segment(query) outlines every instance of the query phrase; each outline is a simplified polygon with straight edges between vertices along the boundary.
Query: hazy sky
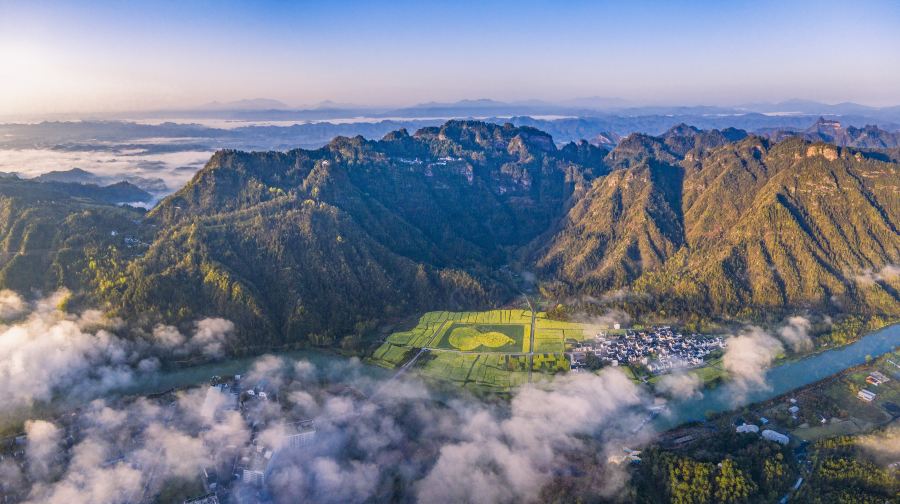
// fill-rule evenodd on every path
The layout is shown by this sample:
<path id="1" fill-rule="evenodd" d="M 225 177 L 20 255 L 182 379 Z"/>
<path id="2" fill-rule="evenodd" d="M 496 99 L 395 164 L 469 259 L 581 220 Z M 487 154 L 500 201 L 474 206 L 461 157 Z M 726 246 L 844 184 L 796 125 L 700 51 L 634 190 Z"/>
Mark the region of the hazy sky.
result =
<path id="1" fill-rule="evenodd" d="M 56 2 L 0 0 L 0 114 L 133 110 L 260 97 L 274 98 L 295 106 L 327 100 L 377 105 L 395 105 L 485 97 L 503 100 L 535 98 L 553 100 L 590 96 L 619 97 L 642 104 L 731 104 L 801 98 L 835 102 L 848 100 L 875 105 L 900 104 L 900 2 L 854 1 L 578 2 L 484 1 L 286 2 L 165 1 Z"/>

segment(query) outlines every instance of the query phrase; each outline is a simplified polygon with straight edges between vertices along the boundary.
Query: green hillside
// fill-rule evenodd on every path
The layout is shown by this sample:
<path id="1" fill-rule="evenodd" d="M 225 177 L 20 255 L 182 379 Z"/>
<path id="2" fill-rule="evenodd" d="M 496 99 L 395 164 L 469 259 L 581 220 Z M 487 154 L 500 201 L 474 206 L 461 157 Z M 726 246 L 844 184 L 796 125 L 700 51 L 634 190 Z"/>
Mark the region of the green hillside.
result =
<path id="1" fill-rule="evenodd" d="M 562 228 L 535 257 L 547 278 L 562 280 L 565 292 L 598 295 L 624 286 L 650 299 L 654 309 L 666 309 L 671 313 L 695 312 L 728 315 L 754 315 L 772 308 L 809 307 L 831 311 L 898 314 L 898 276 L 871 274 L 900 263 L 900 173 L 896 162 L 879 153 L 812 143 L 794 138 L 775 144 L 755 136 L 709 149 L 692 149 L 677 164 L 657 153 L 659 139 L 648 140 L 644 151 L 628 145 L 630 159 L 641 160 L 598 180 L 564 218 Z"/>
<path id="2" fill-rule="evenodd" d="M 537 273 L 541 290 L 547 297 L 613 299 L 631 311 L 694 318 L 761 317 L 804 307 L 836 314 L 900 316 L 900 283 L 895 270 L 900 261 L 900 177 L 896 152 L 839 147 L 793 137 L 777 142 L 736 130 L 702 131 L 681 124 L 660 136 L 630 135 L 611 152 L 584 142 L 557 147 L 550 136 L 533 128 L 468 121 L 453 121 L 412 134 L 400 129 L 378 141 L 339 137 L 320 149 L 251 153 L 221 150 L 180 190 L 146 213 L 110 204 L 116 197 L 81 185 L 0 180 L 0 286 L 24 291 L 67 286 L 86 301 L 147 324 L 185 322 L 206 316 L 228 317 L 241 327 L 233 351 L 287 344 L 340 345 L 357 351 L 376 327 L 426 311 L 480 309 L 498 306 L 519 295 L 503 265 Z"/>

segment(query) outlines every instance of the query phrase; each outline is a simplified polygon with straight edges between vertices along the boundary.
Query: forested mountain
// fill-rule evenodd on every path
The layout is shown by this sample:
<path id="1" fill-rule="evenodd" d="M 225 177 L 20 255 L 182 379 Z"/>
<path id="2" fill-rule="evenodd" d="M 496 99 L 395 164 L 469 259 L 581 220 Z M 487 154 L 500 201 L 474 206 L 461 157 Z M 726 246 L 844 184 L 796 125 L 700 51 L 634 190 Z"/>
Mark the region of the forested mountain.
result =
<path id="1" fill-rule="evenodd" d="M 112 204 L 122 201 L 133 201 L 135 196 L 146 193 L 129 184 L 103 187 L 55 182 L 38 182 L 10 177 L 0 178 L 0 285 L 25 293 L 35 290 L 47 292 L 62 287 L 84 292 L 97 283 L 94 276 L 98 261 L 109 262 L 112 257 L 130 258 L 138 253 L 141 246 L 140 236 L 145 230 L 139 225 L 144 211 L 127 207 L 119 207 Z"/>
<path id="2" fill-rule="evenodd" d="M 900 262 L 900 238 L 898 234 L 900 178 L 897 164 L 882 154 L 860 151 L 793 138 L 777 143 L 757 137 L 751 137 L 709 148 L 702 146 L 686 151 L 683 158 L 662 146 L 661 139 L 626 139 L 608 158 L 636 162 L 599 180 L 565 217 L 563 226 L 536 258 L 547 277 L 564 280 L 567 292 L 597 294 L 626 286 L 641 294 L 649 294 L 653 303 L 679 312 L 693 309 L 714 313 L 745 314 L 774 307 L 812 305 L 822 308 L 898 312 L 897 279 L 886 274 L 871 282 L 865 274 Z"/>
<path id="3" fill-rule="evenodd" d="M 189 184 L 131 223 L 129 248 L 109 233 L 127 226 L 116 220 L 96 224 L 97 231 L 83 235 L 95 257 L 79 256 L 69 262 L 79 275 L 42 276 L 47 284 L 67 285 L 122 316 L 140 315 L 146 322 L 191 320 L 203 316 L 225 316 L 241 326 L 242 346 L 266 346 L 291 342 L 351 346 L 380 322 L 428 310 L 498 305 L 518 295 L 503 264 L 536 272 L 545 293 L 562 297 L 630 292 L 638 309 L 690 316 L 748 316 L 802 306 L 830 311 L 900 314 L 896 265 L 900 263 L 900 180 L 896 152 L 854 149 L 792 137 L 778 142 L 733 129 L 704 131 L 682 124 L 659 136 L 631 134 L 610 151 L 584 141 L 557 147 L 550 136 L 534 128 L 453 120 L 442 126 L 390 133 L 380 140 L 339 137 L 320 149 L 265 152 L 218 151 Z M 29 211 L 37 222 L 60 222 L 84 214 L 83 203 L 65 194 L 63 209 L 52 213 L 21 199 L 7 198 L 2 239 L 12 244 Z M 54 262 L 66 263 L 58 251 L 74 249 L 65 233 L 48 241 Z M 132 212 L 94 202 L 93 219 Z M 6 275 L 0 285 L 21 287 Z M 6 245 L 12 255 L 23 248 Z"/>
<path id="4" fill-rule="evenodd" d="M 145 256 L 128 268 L 127 288 L 109 297 L 125 313 L 155 311 L 164 319 L 222 313 L 274 343 L 301 339 L 329 344 L 337 336 L 359 334 L 373 321 L 429 309 L 483 306 L 513 297 L 508 277 L 497 272 L 511 254 L 551 227 L 576 193 L 604 171 L 604 151 L 584 142 L 557 149 L 549 136 L 535 129 L 451 121 L 440 128 L 424 128 L 412 136 L 402 129 L 378 141 L 339 137 L 321 149 L 271 153 L 218 152 L 187 186 L 151 211 L 148 221 L 164 230 Z"/>

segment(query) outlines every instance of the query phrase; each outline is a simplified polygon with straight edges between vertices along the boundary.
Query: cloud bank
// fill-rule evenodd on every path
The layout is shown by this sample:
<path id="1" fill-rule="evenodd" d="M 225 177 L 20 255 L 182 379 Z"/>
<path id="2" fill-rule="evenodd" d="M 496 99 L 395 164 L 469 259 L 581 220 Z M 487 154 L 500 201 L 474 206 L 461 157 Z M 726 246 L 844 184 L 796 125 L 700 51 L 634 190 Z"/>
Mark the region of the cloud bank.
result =
<path id="1" fill-rule="evenodd" d="M 63 392 L 69 397 L 83 400 L 131 384 L 135 378 L 156 371 L 159 365 L 159 357 L 171 352 L 178 355 L 198 353 L 211 358 L 223 354 L 223 346 L 235 328 L 230 321 L 218 318 L 199 320 L 191 337 L 185 338 L 174 327 L 158 326 L 148 341 L 122 338 L 115 333 L 126 329 L 120 320 L 107 318 L 98 310 L 88 310 L 78 314 L 68 313 L 59 307 L 70 293 L 62 290 L 49 296 L 29 302 L 12 291 L 0 291 L 0 319 L 8 323 L 0 323 L 0 391 L 8 407 L 29 406 L 38 401 L 50 401 L 56 395 Z"/>
<path id="2" fill-rule="evenodd" d="M 461 396 L 438 397 L 415 378 L 380 379 L 356 360 L 336 361 L 324 366 L 266 355 L 256 361 L 242 379 L 247 388 L 263 382 L 282 398 L 278 401 L 256 401 L 261 407 L 246 407 L 243 413 L 234 410 L 229 395 L 207 386 L 179 392 L 174 399 L 94 400 L 76 416 L 62 422 L 34 421 L 29 429 L 28 452 L 29 483 L 15 466 L 0 464 L 0 471 L 16 480 L 30 503 L 131 502 L 150 497 L 175 479 L 199 475 L 203 468 L 222 467 L 229 480 L 234 457 L 261 445 L 274 450 L 265 486 L 275 503 L 295 502 L 300 495 L 313 502 L 347 503 L 390 500 L 398 487 L 421 502 L 518 502 L 535 500 L 543 487 L 571 469 L 570 453 L 586 451 L 602 459 L 645 440 L 649 434 L 632 434 L 633 427 L 646 413 L 647 395 L 616 369 L 605 369 L 599 374 L 570 374 L 518 389 L 509 403 L 489 404 Z M 614 496 L 627 479 L 623 468 L 604 464 L 591 469 L 592 492 Z M 288 423 L 297 418 L 313 418 L 317 430 L 314 443 L 296 450 L 287 448 Z M 257 490 L 236 480 L 235 495 Z M 69 448 L 60 440 L 74 439 Z"/>

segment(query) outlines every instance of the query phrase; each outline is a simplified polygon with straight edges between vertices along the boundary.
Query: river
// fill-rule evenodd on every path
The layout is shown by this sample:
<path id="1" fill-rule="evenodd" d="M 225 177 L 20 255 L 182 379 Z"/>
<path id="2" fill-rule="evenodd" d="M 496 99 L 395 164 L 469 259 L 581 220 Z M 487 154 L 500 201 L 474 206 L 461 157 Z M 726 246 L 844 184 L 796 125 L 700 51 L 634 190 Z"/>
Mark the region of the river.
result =
<path id="1" fill-rule="evenodd" d="M 816 382 L 849 368 L 865 363 L 867 357 L 875 358 L 892 351 L 900 344 L 900 324 L 895 324 L 869 334 L 851 344 L 818 353 L 799 360 L 787 362 L 767 370 L 765 377 L 769 388 L 751 391 L 740 404 L 735 402 L 735 392 L 727 383 L 710 390 L 705 390 L 703 397 L 684 401 L 673 401 L 669 403 L 670 414 L 658 417 L 654 423 L 658 429 L 663 430 L 688 422 L 705 419 L 707 413 L 718 413 L 734 409 L 740 405 L 763 401 Z"/>
<path id="2" fill-rule="evenodd" d="M 742 404 L 763 401 L 818 381 L 847 369 L 865 363 L 867 356 L 875 358 L 891 351 L 900 344 L 900 323 L 866 335 L 852 344 L 822 352 L 799 360 L 788 362 L 768 370 L 765 377 L 770 388 L 754 391 L 748 394 Z M 215 375 L 225 376 L 246 373 L 259 357 L 244 357 L 183 368 L 162 371 L 145 377 L 129 386 L 108 393 L 109 396 L 144 395 L 162 392 L 174 388 L 179 388 L 202 384 Z M 668 404 L 669 414 L 658 416 L 653 423 L 656 429 L 665 430 L 689 421 L 703 420 L 707 414 L 728 411 L 741 405 L 734 402 L 735 393 L 727 383 L 716 388 L 704 391 L 703 397 L 684 401 L 672 401 Z M 273 354 L 280 357 L 297 360 L 304 359 L 325 370 L 347 364 L 348 358 L 312 349 Z M 0 413 L 0 427 L 20 422 L 32 415 L 44 416 L 74 406 L 67 401 L 61 400 L 49 405 L 39 406 L 31 410 L 22 409 Z M 374 366 L 359 364 L 355 372 L 374 378 L 389 378 L 392 372 Z"/>
<path id="3" fill-rule="evenodd" d="M 865 363 L 867 356 L 875 358 L 891 351 L 900 344 L 900 324 L 895 324 L 866 335 L 851 344 L 821 352 L 798 360 L 786 362 L 767 371 L 766 378 L 769 388 L 752 391 L 748 394 L 742 404 L 747 404 L 766 400 L 821 380 L 849 368 Z M 249 357 L 164 372 L 122 392 L 134 394 L 144 394 L 163 391 L 175 387 L 181 387 L 203 383 L 214 375 L 230 375 L 244 373 L 251 367 L 257 357 Z M 705 390 L 702 398 L 669 403 L 670 414 L 658 417 L 655 422 L 657 428 L 671 428 L 686 422 L 704 419 L 707 413 L 716 413 L 728 411 L 741 405 L 734 402 L 735 393 L 727 383 L 710 390 Z M 345 362 L 347 358 L 318 351 L 295 351 L 277 355 L 288 358 L 309 360 L 321 368 L 340 362 Z M 389 371 L 372 366 L 361 365 L 360 370 L 374 377 L 389 377 Z"/>
<path id="4" fill-rule="evenodd" d="M 194 366 L 163 371 L 142 379 L 138 382 L 114 392 L 121 395 L 144 395 L 162 392 L 174 388 L 179 388 L 202 384 L 209 381 L 212 376 L 230 376 L 238 374 L 245 374 L 261 356 L 252 356 L 208 363 Z M 280 358 L 309 361 L 320 369 L 326 370 L 339 364 L 347 365 L 349 358 L 317 350 L 295 350 L 295 351 L 272 353 Z M 375 378 L 390 377 L 390 371 L 381 368 L 364 364 L 359 364 L 358 371 L 363 374 Z"/>

